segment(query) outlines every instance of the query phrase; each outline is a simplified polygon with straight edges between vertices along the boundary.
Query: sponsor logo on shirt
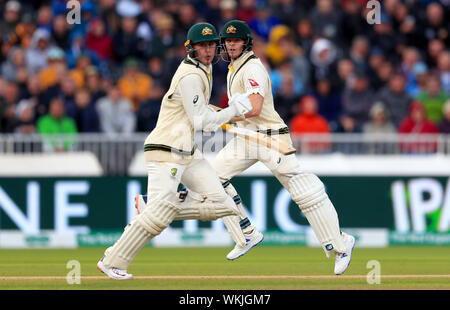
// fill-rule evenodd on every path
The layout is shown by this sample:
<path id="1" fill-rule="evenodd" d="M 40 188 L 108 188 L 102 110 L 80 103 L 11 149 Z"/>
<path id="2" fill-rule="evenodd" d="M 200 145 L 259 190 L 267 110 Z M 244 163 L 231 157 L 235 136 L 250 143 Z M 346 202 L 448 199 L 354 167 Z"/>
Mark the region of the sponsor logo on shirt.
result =
<path id="1" fill-rule="evenodd" d="M 249 82 L 252 87 L 256 87 L 260 85 L 256 82 L 256 81 L 252 79 L 248 79 Z"/>

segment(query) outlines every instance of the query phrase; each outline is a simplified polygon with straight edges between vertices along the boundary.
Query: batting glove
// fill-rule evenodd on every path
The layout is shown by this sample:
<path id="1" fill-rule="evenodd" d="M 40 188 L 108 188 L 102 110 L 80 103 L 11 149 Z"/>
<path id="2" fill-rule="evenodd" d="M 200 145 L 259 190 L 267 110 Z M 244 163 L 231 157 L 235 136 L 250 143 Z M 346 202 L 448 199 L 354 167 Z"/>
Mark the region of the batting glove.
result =
<path id="1" fill-rule="evenodd" d="M 235 116 L 239 116 L 244 115 L 253 109 L 249 99 L 248 98 L 249 94 L 234 94 L 228 103 L 230 107 L 232 107 L 235 111 Z"/>

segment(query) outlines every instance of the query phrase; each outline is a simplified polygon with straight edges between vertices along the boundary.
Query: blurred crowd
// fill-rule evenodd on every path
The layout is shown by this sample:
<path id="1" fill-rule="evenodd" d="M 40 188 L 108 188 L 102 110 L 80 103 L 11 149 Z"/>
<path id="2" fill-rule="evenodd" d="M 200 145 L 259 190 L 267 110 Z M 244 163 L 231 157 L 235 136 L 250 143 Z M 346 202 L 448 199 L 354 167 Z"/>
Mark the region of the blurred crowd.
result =
<path id="1" fill-rule="evenodd" d="M 195 22 L 206 21 L 212 23 L 219 30 L 229 19 L 239 19 L 248 23 L 254 35 L 253 51 L 265 64 L 271 77 L 276 109 L 294 134 L 335 132 L 344 133 L 450 133 L 450 0 L 380 0 L 380 14 L 375 15 L 376 24 L 368 22 L 367 16 L 375 11 L 373 6 L 366 7 L 368 0 L 315 0 L 305 1 L 283 0 L 140 0 L 80 0 L 80 23 L 71 23 L 75 15 L 67 5 L 70 1 L 28 1 L 8 0 L 0 2 L 0 30 L 1 38 L 0 71 L 0 133 L 112 133 L 149 132 L 155 126 L 162 96 L 169 87 L 172 75 L 185 55 L 186 32 Z M 214 82 L 211 103 L 223 107 L 227 104 L 226 83 L 228 64 L 220 59 L 214 66 Z"/>

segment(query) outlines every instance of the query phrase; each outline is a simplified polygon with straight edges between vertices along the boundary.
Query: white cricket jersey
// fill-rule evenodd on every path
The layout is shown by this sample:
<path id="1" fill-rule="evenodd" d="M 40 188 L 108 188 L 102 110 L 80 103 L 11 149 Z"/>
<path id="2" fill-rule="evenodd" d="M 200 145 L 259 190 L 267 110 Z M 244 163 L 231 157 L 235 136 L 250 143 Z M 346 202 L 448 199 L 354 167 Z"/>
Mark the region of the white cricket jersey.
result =
<path id="1" fill-rule="evenodd" d="M 251 51 L 245 53 L 239 58 L 229 65 L 229 71 L 227 77 L 227 94 L 230 99 L 234 93 L 249 93 L 247 94 L 257 93 L 261 94 L 264 98 L 261 112 L 259 116 L 253 117 L 237 122 L 237 127 L 245 127 L 254 130 L 277 130 L 288 127 L 276 111 L 274 107 L 274 103 L 270 78 L 264 66 L 258 58 Z"/>
<path id="2" fill-rule="evenodd" d="M 212 89 L 212 85 L 211 66 L 206 66 L 193 59 L 188 56 L 179 66 L 171 82 L 170 88 L 163 98 L 156 126 L 152 132 L 146 137 L 144 148 L 146 161 L 174 162 L 182 164 L 187 164 L 192 160 L 196 147 L 194 143 L 194 132 L 201 129 L 208 130 L 215 130 L 234 116 L 234 111 L 232 108 L 216 112 L 207 106 L 209 101 Z"/>

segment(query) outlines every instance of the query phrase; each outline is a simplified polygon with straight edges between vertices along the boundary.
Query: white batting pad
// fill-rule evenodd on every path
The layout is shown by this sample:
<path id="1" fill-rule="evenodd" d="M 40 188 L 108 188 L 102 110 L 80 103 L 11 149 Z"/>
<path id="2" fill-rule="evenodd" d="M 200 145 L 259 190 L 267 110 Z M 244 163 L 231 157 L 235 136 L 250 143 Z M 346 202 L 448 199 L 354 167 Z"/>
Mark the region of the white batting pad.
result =
<path id="1" fill-rule="evenodd" d="M 289 191 L 293 200 L 296 202 L 300 209 L 306 217 L 315 234 L 322 246 L 327 256 L 330 257 L 330 253 L 334 251 L 341 253 L 346 251 L 344 240 L 340 230 L 338 216 L 334 207 L 328 196 L 325 192 L 324 185 L 316 175 L 308 173 L 293 176 L 289 182 Z"/>

